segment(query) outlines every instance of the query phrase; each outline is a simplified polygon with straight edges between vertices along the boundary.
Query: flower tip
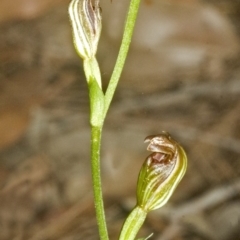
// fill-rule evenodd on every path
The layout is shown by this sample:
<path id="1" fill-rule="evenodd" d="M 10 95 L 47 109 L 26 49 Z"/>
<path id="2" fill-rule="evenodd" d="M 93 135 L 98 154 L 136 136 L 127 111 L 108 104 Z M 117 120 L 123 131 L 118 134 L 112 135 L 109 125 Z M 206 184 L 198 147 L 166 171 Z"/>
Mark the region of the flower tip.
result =
<path id="1" fill-rule="evenodd" d="M 145 138 L 144 143 L 149 142 L 149 146 L 148 144 L 147 149 L 148 151 L 157 152 L 163 152 L 165 151 L 163 146 L 164 146 L 168 145 L 171 149 L 175 144 L 172 143 L 176 143 L 171 137 L 169 133 L 165 131 L 162 131 L 162 133 L 155 135 L 151 135 Z"/>

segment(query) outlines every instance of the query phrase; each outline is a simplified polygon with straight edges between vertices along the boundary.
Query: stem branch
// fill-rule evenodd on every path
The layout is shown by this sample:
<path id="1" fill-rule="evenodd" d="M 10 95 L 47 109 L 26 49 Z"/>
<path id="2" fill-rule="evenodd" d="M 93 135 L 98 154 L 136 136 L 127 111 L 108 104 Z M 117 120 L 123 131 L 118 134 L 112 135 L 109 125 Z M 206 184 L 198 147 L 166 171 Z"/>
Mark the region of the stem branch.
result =
<path id="1" fill-rule="evenodd" d="M 113 72 L 106 92 L 105 97 L 105 101 L 104 118 L 105 118 L 111 102 L 115 91 L 122 72 L 124 65 L 128 52 L 132 37 L 133 31 L 135 24 L 138 11 L 140 3 L 140 0 L 131 0 L 125 26 L 124 31 L 123 37 L 119 52 Z"/>
<path id="2" fill-rule="evenodd" d="M 135 239 L 138 232 L 145 220 L 148 213 L 141 208 L 142 207 L 136 206 L 129 215 L 125 222 L 121 231 L 120 237 L 119 240 L 133 240 Z"/>

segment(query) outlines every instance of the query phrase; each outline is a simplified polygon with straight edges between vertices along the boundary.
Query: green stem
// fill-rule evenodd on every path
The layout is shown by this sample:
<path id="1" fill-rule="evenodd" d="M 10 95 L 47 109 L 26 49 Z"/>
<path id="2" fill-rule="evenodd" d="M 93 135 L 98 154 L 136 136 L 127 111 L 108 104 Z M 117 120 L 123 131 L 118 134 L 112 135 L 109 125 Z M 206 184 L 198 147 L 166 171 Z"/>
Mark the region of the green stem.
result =
<path id="1" fill-rule="evenodd" d="M 92 132 L 91 137 L 91 154 L 92 176 L 93 182 L 94 200 L 96 211 L 96 215 L 98 224 L 100 239 L 103 240 L 109 240 L 108 235 L 105 217 L 103 201 L 101 182 L 100 165 L 100 152 L 101 134 L 103 123 L 110 105 L 122 71 L 127 55 L 131 41 L 133 31 L 139 7 L 140 0 L 131 0 L 124 31 L 123 38 L 116 63 L 104 98 L 104 110 L 102 115 L 101 110 L 102 98 L 98 88 L 93 85 L 90 87 L 91 117 Z M 90 74 L 87 74 L 88 81 L 90 81 Z M 140 210 L 135 210 L 134 213 L 140 213 Z M 130 240 L 134 238 L 125 238 L 125 240 Z M 92 66 L 89 71 L 92 73 Z M 140 225 L 138 229 L 139 231 Z"/>
<path id="2" fill-rule="evenodd" d="M 138 232 L 145 220 L 148 213 L 141 208 L 142 207 L 136 206 L 129 215 L 125 222 L 121 231 L 120 237 L 119 240 L 133 240 L 135 239 Z"/>
<path id="3" fill-rule="evenodd" d="M 92 126 L 91 131 L 91 158 L 92 176 L 94 196 L 94 202 L 96 211 L 96 215 L 99 231 L 100 239 L 103 240 L 108 240 L 108 234 L 105 217 L 103 200 L 101 184 L 100 162 L 100 152 L 101 138 L 102 126 L 98 127 L 96 127 Z"/>
<path id="4" fill-rule="evenodd" d="M 128 52 L 132 37 L 133 31 L 135 24 L 138 11 L 140 3 L 140 0 L 131 0 L 131 1 L 126 21 L 123 37 L 119 52 L 115 66 L 105 95 L 105 101 L 104 118 L 105 118 L 111 102 L 115 91 L 122 72 L 124 65 Z"/>

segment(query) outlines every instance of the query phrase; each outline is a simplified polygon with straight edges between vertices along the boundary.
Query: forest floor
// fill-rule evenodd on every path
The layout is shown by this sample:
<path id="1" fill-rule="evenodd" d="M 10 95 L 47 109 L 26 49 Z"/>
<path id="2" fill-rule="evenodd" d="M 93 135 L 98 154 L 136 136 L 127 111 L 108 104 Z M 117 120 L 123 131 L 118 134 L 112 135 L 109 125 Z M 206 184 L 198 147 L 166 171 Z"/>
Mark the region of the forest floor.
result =
<path id="1" fill-rule="evenodd" d="M 1 1 L 0 6 L 0 103 L 0 240 L 99 240 L 93 202 L 89 156 L 89 140 L 90 130 L 88 121 L 89 109 L 88 93 L 80 61 L 73 50 L 70 27 L 67 14 L 67 1 L 54 1 L 46 0 L 26 11 L 25 5 L 30 3 L 26 1 L 9 11 L 9 4 L 16 5 L 11 1 Z M 140 233 L 141 237 L 154 233 L 152 240 L 240 240 L 240 55 L 237 49 L 229 55 L 225 54 L 224 49 L 218 48 L 196 67 L 184 69 L 171 65 L 164 84 L 156 81 L 150 85 L 150 77 L 138 84 L 137 78 L 121 81 L 105 124 L 103 136 L 102 153 L 102 171 L 104 198 L 110 239 L 117 239 L 124 220 L 135 203 L 136 182 L 140 166 L 148 154 L 143 141 L 147 135 L 156 134 L 164 130 L 170 132 L 185 148 L 190 161 L 186 175 L 167 205 L 149 215 Z M 232 26 L 231 30 L 235 38 L 236 45 L 240 46 L 240 1 L 213 1 L 197 1 L 204 6 L 207 2 L 214 9 L 220 12 L 226 21 Z M 201 37 L 197 45 L 204 48 L 206 43 L 201 42 Z M 150 6 L 154 1 L 147 0 L 143 3 Z M 111 4 L 117 4 L 118 0 L 113 0 Z M 134 50 L 130 56 L 134 60 Z M 188 38 L 183 34 L 183 41 Z M 183 4 L 191 1 L 183 0 Z M 103 78 L 105 87 L 107 81 Z M 171 0 L 172 5 L 177 1 Z M 173 41 L 171 47 L 177 43 Z M 232 45 L 227 46 L 230 50 Z"/>

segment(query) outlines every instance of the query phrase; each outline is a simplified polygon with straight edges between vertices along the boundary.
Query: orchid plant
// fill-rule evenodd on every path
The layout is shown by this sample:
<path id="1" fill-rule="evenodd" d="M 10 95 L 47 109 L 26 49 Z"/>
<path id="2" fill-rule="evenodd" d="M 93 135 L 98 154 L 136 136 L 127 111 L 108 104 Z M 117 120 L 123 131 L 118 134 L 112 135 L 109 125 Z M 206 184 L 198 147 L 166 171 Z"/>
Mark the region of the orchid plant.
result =
<path id="1" fill-rule="evenodd" d="M 102 193 L 100 166 L 100 159 L 101 137 L 104 121 L 118 83 L 127 55 L 131 40 L 140 3 L 140 0 L 131 0 L 126 20 L 122 41 L 119 52 L 113 72 L 105 94 L 102 89 L 101 72 L 96 57 L 102 26 L 102 20 L 100 4 L 100 0 L 72 0 L 69 6 L 69 14 L 72 27 L 74 45 L 77 53 L 83 60 L 84 70 L 89 89 L 90 107 L 91 143 L 91 165 L 95 207 L 100 239 L 105 240 L 109 240 L 105 217 Z M 122 228 L 119 239 L 122 240 L 134 240 L 149 211 L 162 207 L 168 200 L 185 173 L 187 165 L 187 157 L 182 147 L 165 132 L 160 134 L 147 137 L 146 140 L 149 144 L 147 150 L 154 152 L 148 156 L 140 170 L 137 187 L 137 204 L 126 220 Z"/>

